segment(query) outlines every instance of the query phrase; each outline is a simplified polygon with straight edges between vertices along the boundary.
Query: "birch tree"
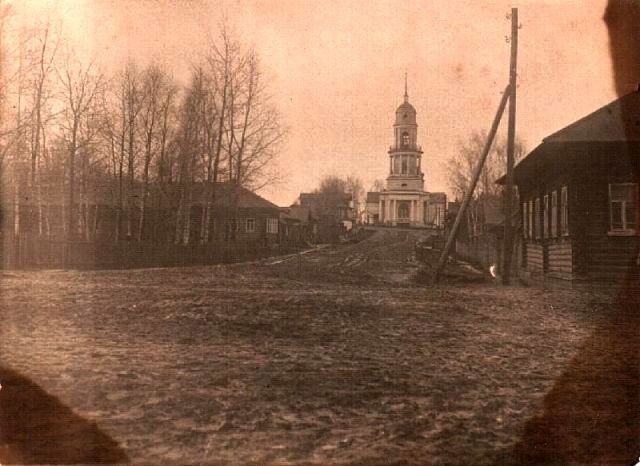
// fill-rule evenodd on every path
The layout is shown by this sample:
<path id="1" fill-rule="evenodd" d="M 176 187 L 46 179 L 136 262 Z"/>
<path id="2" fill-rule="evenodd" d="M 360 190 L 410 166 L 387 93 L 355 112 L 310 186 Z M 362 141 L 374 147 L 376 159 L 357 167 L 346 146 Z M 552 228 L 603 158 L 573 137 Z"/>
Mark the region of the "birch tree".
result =
<path id="1" fill-rule="evenodd" d="M 104 79 L 102 75 L 94 71 L 92 63 L 86 66 L 67 56 L 64 65 L 57 72 L 62 91 L 61 100 L 63 105 L 62 118 L 60 128 L 67 147 L 68 159 L 68 206 L 67 235 L 72 238 L 77 230 L 75 223 L 75 215 L 76 165 L 76 158 L 79 152 L 87 147 L 95 133 L 94 131 L 82 131 L 90 124 L 89 120 L 95 113 L 95 105 L 103 89 Z"/>

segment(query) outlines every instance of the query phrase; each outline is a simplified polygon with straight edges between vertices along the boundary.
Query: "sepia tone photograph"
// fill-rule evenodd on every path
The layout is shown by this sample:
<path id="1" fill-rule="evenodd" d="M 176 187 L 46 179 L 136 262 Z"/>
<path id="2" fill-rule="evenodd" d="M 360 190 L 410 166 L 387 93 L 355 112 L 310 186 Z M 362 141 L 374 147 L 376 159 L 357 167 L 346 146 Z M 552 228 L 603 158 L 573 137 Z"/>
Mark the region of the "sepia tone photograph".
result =
<path id="1" fill-rule="evenodd" d="M 640 465 L 640 0 L 0 0 L 0 464 L 407 465 Z"/>

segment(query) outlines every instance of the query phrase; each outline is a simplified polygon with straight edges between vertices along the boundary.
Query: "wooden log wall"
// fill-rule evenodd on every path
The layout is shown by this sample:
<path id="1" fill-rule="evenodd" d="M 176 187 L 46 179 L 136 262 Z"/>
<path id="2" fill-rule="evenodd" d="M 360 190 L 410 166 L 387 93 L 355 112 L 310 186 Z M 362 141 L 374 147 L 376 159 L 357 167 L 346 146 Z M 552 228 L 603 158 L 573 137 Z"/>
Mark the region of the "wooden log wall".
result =
<path id="1" fill-rule="evenodd" d="M 533 242 L 527 242 L 526 250 L 527 252 L 527 270 L 531 272 L 544 272 L 544 257 L 543 248 L 541 244 Z"/>
<path id="2" fill-rule="evenodd" d="M 571 274 L 573 273 L 573 262 L 572 245 L 570 241 L 562 241 L 548 244 L 548 272 L 552 273 Z"/>

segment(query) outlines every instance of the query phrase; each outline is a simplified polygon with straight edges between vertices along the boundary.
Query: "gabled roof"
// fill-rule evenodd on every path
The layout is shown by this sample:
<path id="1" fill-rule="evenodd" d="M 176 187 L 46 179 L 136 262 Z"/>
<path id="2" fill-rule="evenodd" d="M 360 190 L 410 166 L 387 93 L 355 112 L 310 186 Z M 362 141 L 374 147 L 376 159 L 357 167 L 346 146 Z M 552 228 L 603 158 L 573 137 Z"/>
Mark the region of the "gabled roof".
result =
<path id="1" fill-rule="evenodd" d="M 260 208 L 279 209 L 279 207 L 264 198 L 245 188 L 241 187 L 240 186 L 238 196 L 238 207 L 245 208 Z M 234 189 L 232 183 L 219 183 L 216 187 L 216 197 L 220 200 L 224 199 L 226 201 L 231 199 L 232 190 Z"/>
<path id="2" fill-rule="evenodd" d="M 367 196 L 366 201 L 368 203 L 379 203 L 380 197 L 380 192 L 367 192 Z"/>
<path id="3" fill-rule="evenodd" d="M 636 91 L 615 100 L 560 130 L 544 138 L 542 142 L 516 165 L 515 169 L 516 183 L 521 173 L 535 165 L 546 164 L 555 157 L 565 155 L 560 146 L 564 144 L 607 143 L 623 143 L 640 142 L 640 92 Z M 506 174 L 496 180 L 497 184 L 506 184 Z"/>
<path id="4" fill-rule="evenodd" d="M 209 195 L 212 188 L 215 187 L 215 200 L 214 204 L 216 207 L 227 208 L 233 207 L 233 198 L 234 190 L 237 189 L 237 208 L 254 208 L 279 209 L 281 208 L 253 192 L 243 187 L 237 187 L 229 182 L 219 182 L 209 186 Z M 182 186 L 178 183 L 163 183 L 149 186 L 152 195 L 158 190 L 154 190 L 154 186 L 159 187 L 161 196 L 167 204 L 177 207 L 180 199 Z M 197 205 L 203 202 L 205 193 L 205 183 L 201 182 L 195 182 L 190 185 L 191 196 L 191 205 Z"/>
<path id="5" fill-rule="evenodd" d="M 640 92 L 637 91 L 626 95 L 612 102 L 545 138 L 543 142 L 591 142 L 640 141 Z"/>
<path id="6" fill-rule="evenodd" d="M 429 198 L 431 201 L 446 202 L 446 194 L 443 192 L 435 192 L 433 193 L 431 192 L 427 194 L 429 194 Z"/>
<path id="7" fill-rule="evenodd" d="M 286 209 L 286 216 L 293 219 L 296 219 L 302 222 L 308 222 L 312 220 L 312 217 L 310 208 L 297 205 L 295 204 Z"/>

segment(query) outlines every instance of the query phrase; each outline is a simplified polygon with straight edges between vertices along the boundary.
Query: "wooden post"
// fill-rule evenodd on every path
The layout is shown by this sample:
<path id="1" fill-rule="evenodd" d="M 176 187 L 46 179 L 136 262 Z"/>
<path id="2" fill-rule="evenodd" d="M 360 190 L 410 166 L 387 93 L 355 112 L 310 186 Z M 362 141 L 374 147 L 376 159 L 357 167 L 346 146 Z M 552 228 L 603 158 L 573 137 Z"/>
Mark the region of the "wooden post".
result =
<path id="1" fill-rule="evenodd" d="M 467 207 L 471 199 L 486 159 L 491 148 L 510 93 L 509 85 L 505 89 L 492 125 L 480 159 L 476 167 L 469 187 L 464 197 L 462 204 L 454 222 L 453 226 L 439 260 L 433 276 L 433 283 L 438 283 L 440 274 L 445 266 L 458 229 Z"/>
<path id="2" fill-rule="evenodd" d="M 508 125 L 507 158 L 505 201 L 504 247 L 503 256 L 502 279 L 503 285 L 510 285 L 512 259 L 514 239 L 513 225 L 512 224 L 514 197 L 514 160 L 515 138 L 516 110 L 517 57 L 518 39 L 518 8 L 512 8 L 511 15 L 512 27 L 511 36 L 510 78 L 509 85 L 510 95 L 509 102 Z"/>

